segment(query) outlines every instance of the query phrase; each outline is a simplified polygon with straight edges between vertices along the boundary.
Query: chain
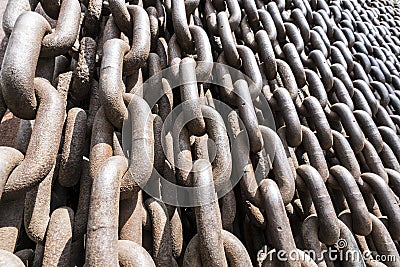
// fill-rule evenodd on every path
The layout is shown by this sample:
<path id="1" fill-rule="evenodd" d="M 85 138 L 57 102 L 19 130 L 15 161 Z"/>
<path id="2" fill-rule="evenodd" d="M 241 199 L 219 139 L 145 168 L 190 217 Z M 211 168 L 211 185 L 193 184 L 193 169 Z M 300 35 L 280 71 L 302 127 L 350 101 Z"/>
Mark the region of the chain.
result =
<path id="1" fill-rule="evenodd" d="M 0 266 L 337 266 L 398 266 L 400 233 L 400 9 L 396 1 L 342 0 L 133 0 L 8 0 L 2 20 L 5 48 L 0 80 L 0 134 L 0 186 Z M 17 120 L 17 128 L 6 132 L 9 121 Z"/>

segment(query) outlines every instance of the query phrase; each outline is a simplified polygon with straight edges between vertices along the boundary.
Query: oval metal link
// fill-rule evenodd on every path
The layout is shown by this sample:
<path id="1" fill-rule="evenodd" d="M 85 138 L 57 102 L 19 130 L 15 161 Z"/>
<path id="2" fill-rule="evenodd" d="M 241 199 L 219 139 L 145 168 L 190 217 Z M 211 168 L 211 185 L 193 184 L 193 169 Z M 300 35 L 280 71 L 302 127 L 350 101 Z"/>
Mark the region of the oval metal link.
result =
<path id="1" fill-rule="evenodd" d="M 7 107 L 17 116 L 23 119 L 34 119 L 36 113 L 37 105 L 34 89 L 34 79 L 36 66 L 40 52 L 42 39 L 44 35 L 52 30 L 49 24 L 40 14 L 32 12 L 25 12 L 17 20 L 13 31 L 9 41 L 10 44 L 6 50 L 4 57 L 4 62 L 2 66 L 1 75 L 2 93 Z"/>

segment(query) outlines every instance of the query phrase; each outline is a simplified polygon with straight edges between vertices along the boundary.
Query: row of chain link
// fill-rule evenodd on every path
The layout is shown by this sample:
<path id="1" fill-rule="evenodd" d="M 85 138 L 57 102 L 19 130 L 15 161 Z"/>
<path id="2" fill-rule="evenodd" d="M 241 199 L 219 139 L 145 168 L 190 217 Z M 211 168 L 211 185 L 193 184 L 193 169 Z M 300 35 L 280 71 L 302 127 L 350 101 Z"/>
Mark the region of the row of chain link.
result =
<path id="1" fill-rule="evenodd" d="M 2 19 L 7 44 L 1 69 L 0 89 L 0 119 L 9 112 L 19 119 L 19 127 L 10 136 L 16 139 L 13 146 L 0 146 L 0 266 L 15 266 L 301 266 L 399 266 L 400 231 L 400 7 L 390 0 L 238 0 L 9 0 Z M 198 189 L 191 198 L 210 200 L 194 207 L 181 207 L 168 201 L 181 197 L 172 185 Z M 355 252 L 368 256 L 333 259 L 323 252 L 332 249 Z M 153 182 L 154 172 L 162 176 L 153 196 L 144 188 Z M 219 102 L 230 108 L 229 115 L 218 110 Z M 171 116 L 175 127 L 164 133 L 164 129 Z M 179 106 L 182 112 L 179 116 L 171 115 Z M 239 172 L 240 176 L 235 184 L 232 177 Z M 169 77 L 159 76 L 168 69 Z M 302 257 L 290 257 L 294 251 Z M 240 71 L 240 75 L 233 75 L 232 70 Z M 316 254 L 312 257 L 305 251 L 312 251 Z"/>

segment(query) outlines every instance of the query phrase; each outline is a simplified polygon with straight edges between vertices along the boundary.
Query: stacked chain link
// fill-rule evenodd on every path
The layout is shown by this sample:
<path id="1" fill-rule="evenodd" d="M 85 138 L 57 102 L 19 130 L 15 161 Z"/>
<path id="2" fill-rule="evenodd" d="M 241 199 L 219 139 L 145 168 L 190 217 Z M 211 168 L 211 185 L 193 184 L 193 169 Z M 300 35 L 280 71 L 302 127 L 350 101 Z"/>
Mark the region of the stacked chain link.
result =
<path id="1" fill-rule="evenodd" d="M 130 0 L 8 0 L 2 22 L 7 44 L 1 69 L 0 118 L 10 113 L 20 119 L 19 128 L 7 136 L 16 140 L 12 146 L 0 146 L 0 266 L 304 266 L 400 266 L 400 6 L 390 0 Z M 179 205 L 183 197 L 202 201 L 195 205 Z M 193 188 L 193 195 L 183 196 L 175 189 Z M 154 180 L 159 183 L 153 191 L 146 189 Z M 166 122 L 171 122 L 174 126 L 165 132 Z M 223 104 L 230 112 L 222 112 L 218 107 Z M 169 76 L 159 76 L 168 69 Z M 179 115 L 170 115 L 179 108 Z"/>

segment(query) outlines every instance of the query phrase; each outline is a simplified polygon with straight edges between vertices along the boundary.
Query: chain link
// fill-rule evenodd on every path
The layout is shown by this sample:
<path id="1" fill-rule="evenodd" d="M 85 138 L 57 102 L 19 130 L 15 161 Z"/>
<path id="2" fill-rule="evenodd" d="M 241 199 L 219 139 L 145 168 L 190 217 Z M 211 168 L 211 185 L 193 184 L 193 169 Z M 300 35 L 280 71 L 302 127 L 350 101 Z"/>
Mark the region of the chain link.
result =
<path id="1" fill-rule="evenodd" d="M 398 248 L 400 237 L 400 48 L 400 7 L 393 1 L 345 0 L 275 0 L 146 0 L 136 1 L 114 0 L 39 0 L 8 0 L 3 17 L 3 28 L 7 45 L 1 69 L 0 88 L 0 129 L 6 125 L 8 113 L 20 120 L 18 129 L 4 137 L 15 139 L 14 146 L 0 146 L 0 266 L 11 266 L 285 266 L 380 266 L 375 259 L 388 266 L 398 266 L 400 259 Z M 333 249 L 338 253 L 357 252 L 365 257 L 332 259 L 326 252 Z M 197 205 L 177 205 L 183 199 Z"/>

